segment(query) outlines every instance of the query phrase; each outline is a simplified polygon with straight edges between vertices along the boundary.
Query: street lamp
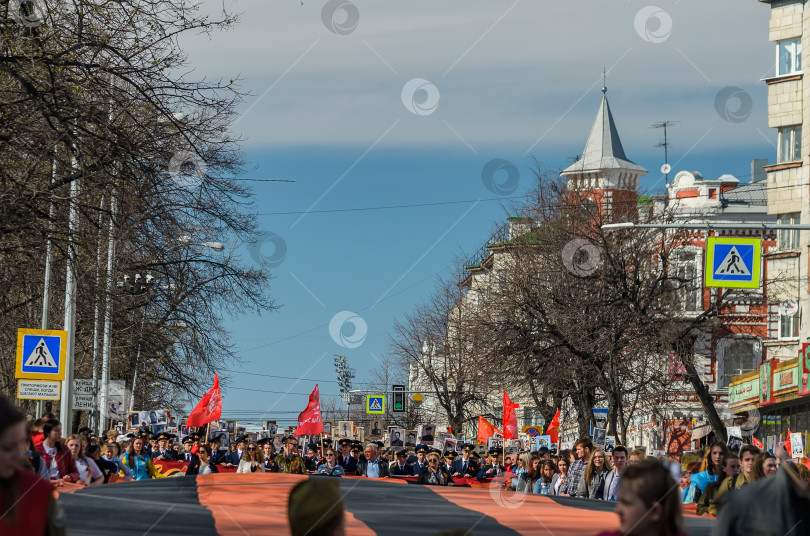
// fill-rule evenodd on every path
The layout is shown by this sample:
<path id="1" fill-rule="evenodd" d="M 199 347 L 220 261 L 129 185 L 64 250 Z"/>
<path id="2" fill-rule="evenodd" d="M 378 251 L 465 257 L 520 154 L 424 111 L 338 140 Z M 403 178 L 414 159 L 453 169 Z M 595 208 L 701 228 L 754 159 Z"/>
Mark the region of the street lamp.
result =
<path id="1" fill-rule="evenodd" d="M 102 360 L 102 373 L 98 404 L 101 414 L 99 420 L 99 428 L 106 420 L 107 400 L 110 369 L 110 359 L 112 328 L 112 290 L 113 284 L 111 259 L 108 265 L 107 297 L 104 326 Z M 117 287 L 122 287 L 131 294 L 142 294 L 146 292 L 157 282 L 151 274 L 147 273 L 144 277 L 136 273 L 133 283 L 129 283 L 129 276 L 125 275 L 123 283 L 115 283 Z M 224 246 L 218 242 L 207 242 L 195 243 L 191 236 L 185 235 L 178 237 L 179 244 L 169 248 L 169 252 L 180 247 L 198 246 L 207 247 L 218 252 L 224 251 Z M 133 379 L 132 399 L 134 403 L 134 390 L 141 345 L 139 341 L 135 365 L 136 369 Z M 100 428 L 99 433 L 103 432 Z"/>

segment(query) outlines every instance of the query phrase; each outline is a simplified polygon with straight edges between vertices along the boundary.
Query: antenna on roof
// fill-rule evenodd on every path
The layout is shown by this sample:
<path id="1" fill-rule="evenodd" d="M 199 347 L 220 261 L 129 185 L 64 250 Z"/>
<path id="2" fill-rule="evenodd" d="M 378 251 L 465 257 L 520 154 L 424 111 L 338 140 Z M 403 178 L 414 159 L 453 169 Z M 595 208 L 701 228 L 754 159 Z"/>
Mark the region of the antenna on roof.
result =
<path id="1" fill-rule="evenodd" d="M 670 121 L 666 121 L 654 123 L 650 128 L 663 128 L 664 132 L 664 140 L 655 146 L 658 147 L 663 147 L 665 155 L 665 162 L 661 169 L 665 176 L 665 183 L 668 184 L 668 174 L 671 169 L 668 162 L 668 148 L 670 144 L 668 141 L 667 128 L 673 126 L 680 121 Z"/>
<path id="2" fill-rule="evenodd" d="M 607 91 L 606 82 L 606 70 L 603 66 L 603 85 L 601 91 L 602 89 L 602 91 L 604 95 Z"/>

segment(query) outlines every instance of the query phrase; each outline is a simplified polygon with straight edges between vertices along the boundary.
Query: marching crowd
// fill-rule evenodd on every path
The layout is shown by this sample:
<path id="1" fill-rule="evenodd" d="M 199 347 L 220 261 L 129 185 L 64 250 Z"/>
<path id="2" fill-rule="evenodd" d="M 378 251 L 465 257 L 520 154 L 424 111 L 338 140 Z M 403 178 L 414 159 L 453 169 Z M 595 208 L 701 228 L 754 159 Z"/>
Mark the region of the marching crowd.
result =
<path id="1" fill-rule="evenodd" d="M 219 434 L 206 443 L 194 432 L 177 444 L 172 434 L 149 435 L 146 431 L 121 436 L 112 430 L 105 438 L 95 437 L 87 428 L 64 438 L 61 423 L 50 415 L 26 423 L 23 413 L 6 399 L 0 397 L 0 507 L 4 513 L 0 523 L 1 534 L 9 523 L 27 522 L 30 512 L 25 508 L 14 508 L 14 488 L 5 481 L 13 477 L 36 490 L 28 499 L 42 502 L 36 508 L 50 514 L 33 525 L 33 534 L 63 534 L 63 519 L 50 491 L 64 482 L 91 486 L 119 480 L 139 480 L 164 477 L 154 464 L 161 462 L 179 462 L 186 466 L 185 472 L 177 471 L 176 476 L 217 473 L 223 468 L 239 473 L 276 472 L 335 476 L 353 475 L 371 478 L 412 478 L 425 485 L 452 486 L 473 479 L 502 487 L 505 493 L 521 493 L 615 501 L 622 528 L 617 534 L 682 534 L 680 527 L 682 505 L 694 503 L 697 514 L 721 515 L 724 510 L 734 510 L 742 518 L 757 510 L 726 505 L 730 496 L 744 496 L 743 490 L 782 472 L 787 483 L 810 507 L 810 470 L 802 464 L 785 461 L 747 444 L 731 453 L 724 443 L 715 443 L 699 456 L 691 452 L 678 459 L 658 460 L 645 459 L 644 452 L 617 445 L 610 454 L 595 446 L 587 436 L 576 442 L 574 449 L 550 453 L 548 449 L 504 455 L 500 449 L 492 449 L 483 460 L 471 444 L 464 444 L 459 455 L 418 444 L 415 449 L 385 448 L 382 442 L 360 442 L 347 439 L 302 445 L 295 436 L 284 437 L 282 449 L 277 453 L 271 437 L 254 442 L 244 435 L 223 450 Z M 14 447 L 24 442 L 27 449 L 21 463 L 11 463 L 21 452 Z M 658 509 L 658 514 L 649 516 L 650 508 Z"/>

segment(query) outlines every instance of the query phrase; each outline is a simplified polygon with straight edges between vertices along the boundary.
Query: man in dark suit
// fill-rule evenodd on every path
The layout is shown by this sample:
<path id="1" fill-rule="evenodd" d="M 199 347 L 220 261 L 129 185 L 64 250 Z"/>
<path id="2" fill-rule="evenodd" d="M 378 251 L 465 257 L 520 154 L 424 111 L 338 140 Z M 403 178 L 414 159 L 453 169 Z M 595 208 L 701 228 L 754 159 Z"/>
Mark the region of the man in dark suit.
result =
<path id="1" fill-rule="evenodd" d="M 237 449 L 232 452 L 229 452 L 225 457 L 223 465 L 228 466 L 238 466 L 244 454 L 246 447 L 247 438 L 244 434 L 236 438 Z"/>
<path id="2" fill-rule="evenodd" d="M 209 463 L 216 465 L 222 464 L 225 462 L 226 452 L 220 449 L 222 440 L 225 434 L 216 434 L 212 436 L 211 441 L 212 454 Z"/>
<path id="3" fill-rule="evenodd" d="M 468 477 L 475 478 L 479 470 L 477 463 L 471 458 L 471 454 L 474 449 L 474 446 L 470 444 L 465 444 L 462 449 L 462 457 L 453 463 L 453 469 L 451 472 L 452 476 L 457 477 Z"/>
<path id="4" fill-rule="evenodd" d="M 200 460 L 198 456 L 190 451 L 194 443 L 194 439 L 190 437 L 186 437 L 182 439 L 184 451 L 179 461 L 188 463 L 187 469 L 185 473 L 187 476 L 199 474 L 200 464 Z"/>
<path id="5" fill-rule="evenodd" d="M 154 461 L 175 461 L 177 457 L 175 451 L 168 447 L 168 442 L 176 436 L 163 432 L 162 433 L 155 435 L 152 439 L 157 441 L 157 448 L 152 451 L 151 456 Z"/>
<path id="6" fill-rule="evenodd" d="M 500 461 L 501 449 L 492 449 L 489 451 L 490 459 L 490 463 L 483 465 L 476 476 L 476 477 L 480 482 L 488 478 L 496 477 L 504 473 L 504 468 Z"/>
<path id="7" fill-rule="evenodd" d="M 412 465 L 407 463 L 407 451 L 403 449 L 396 452 L 396 461 L 390 468 L 390 474 L 393 476 L 414 476 L 414 470 Z"/>
<path id="8" fill-rule="evenodd" d="M 415 456 L 415 460 L 411 461 L 412 468 L 415 475 L 419 475 L 423 468 L 427 466 L 427 462 L 426 457 L 428 449 L 427 445 L 422 444 L 418 444 L 415 450 L 416 454 Z"/>
<path id="9" fill-rule="evenodd" d="M 364 452 L 365 458 L 357 462 L 356 474 L 362 476 L 366 476 L 370 478 L 385 478 L 389 477 L 389 464 L 379 457 L 377 445 L 371 443 L 365 446 Z"/>
<path id="10" fill-rule="evenodd" d="M 352 456 L 351 451 L 352 441 L 346 438 L 339 439 L 339 444 L 341 448 L 341 453 L 338 457 L 337 463 L 342 467 L 343 467 L 346 473 L 354 473 L 357 463 L 357 459 Z"/>

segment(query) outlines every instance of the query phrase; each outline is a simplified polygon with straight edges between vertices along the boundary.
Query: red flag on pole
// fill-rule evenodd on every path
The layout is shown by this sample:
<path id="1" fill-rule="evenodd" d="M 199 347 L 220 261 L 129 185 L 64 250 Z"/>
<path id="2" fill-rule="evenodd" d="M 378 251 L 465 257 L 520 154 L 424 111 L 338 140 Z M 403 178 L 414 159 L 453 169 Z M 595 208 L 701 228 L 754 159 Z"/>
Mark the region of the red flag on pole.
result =
<path id="1" fill-rule="evenodd" d="M 518 435 L 517 418 L 515 409 L 520 407 L 519 405 L 512 402 L 504 390 L 503 399 L 503 435 L 504 439 L 517 439 Z"/>
<path id="2" fill-rule="evenodd" d="M 299 414 L 298 420 L 298 424 L 294 436 L 309 435 L 316 435 L 324 432 L 319 403 L 319 388 L 317 384 L 309 397 L 309 402 L 306 409 Z"/>
<path id="3" fill-rule="evenodd" d="M 545 435 L 549 435 L 552 443 L 559 443 L 559 430 L 560 422 L 559 424 L 560 414 L 560 409 L 557 409 L 556 413 L 552 420 L 547 427 Z"/>
<path id="4" fill-rule="evenodd" d="M 486 419 L 482 416 L 479 415 L 477 438 L 478 443 L 486 443 L 486 439 L 493 436 L 496 433 L 500 433 L 500 431 Z"/>
<path id="5" fill-rule="evenodd" d="M 188 417 L 186 425 L 190 427 L 200 427 L 205 425 L 220 418 L 222 409 L 222 401 L 220 388 L 217 374 L 215 374 L 215 378 L 213 386 L 202 398 Z"/>

